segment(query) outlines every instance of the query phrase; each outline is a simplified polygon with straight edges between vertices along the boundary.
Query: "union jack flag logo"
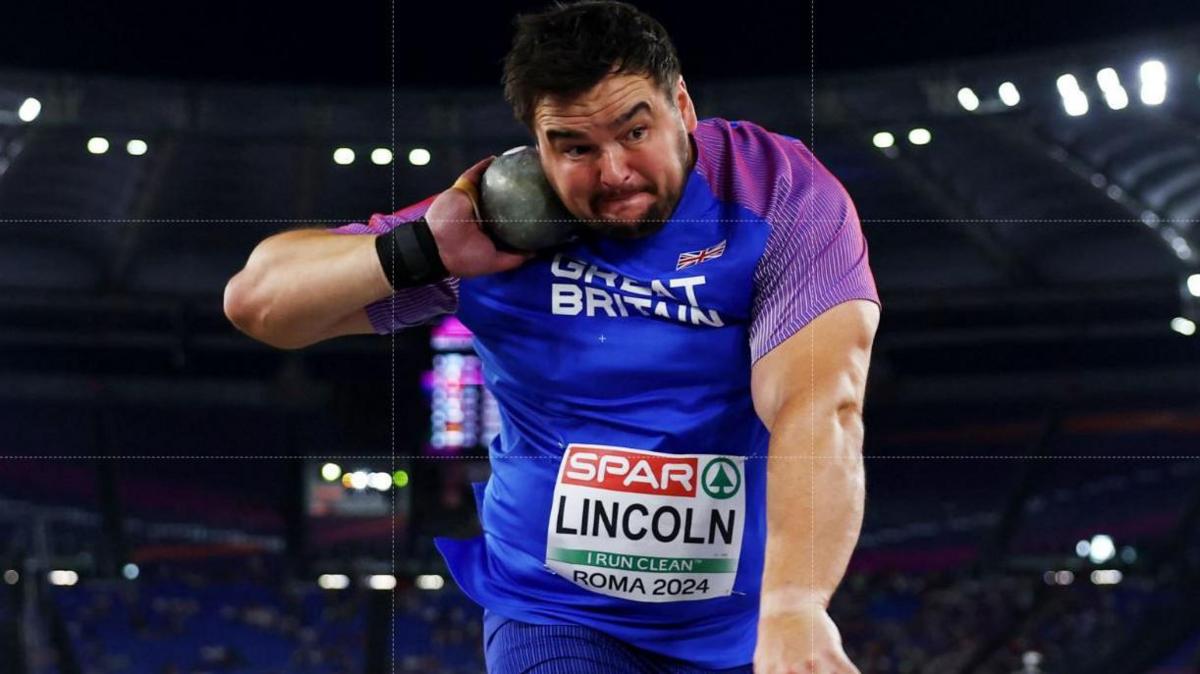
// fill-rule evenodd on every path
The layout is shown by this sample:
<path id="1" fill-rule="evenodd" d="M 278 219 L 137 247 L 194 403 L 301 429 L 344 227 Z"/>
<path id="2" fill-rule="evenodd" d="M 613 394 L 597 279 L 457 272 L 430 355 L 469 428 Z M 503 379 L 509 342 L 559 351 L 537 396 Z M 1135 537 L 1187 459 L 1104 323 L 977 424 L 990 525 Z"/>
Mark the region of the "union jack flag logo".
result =
<path id="1" fill-rule="evenodd" d="M 726 240 L 723 240 L 717 244 L 703 250 L 686 252 L 680 254 L 677 262 L 676 270 L 679 270 L 694 266 L 712 259 L 722 256 L 726 248 Z"/>

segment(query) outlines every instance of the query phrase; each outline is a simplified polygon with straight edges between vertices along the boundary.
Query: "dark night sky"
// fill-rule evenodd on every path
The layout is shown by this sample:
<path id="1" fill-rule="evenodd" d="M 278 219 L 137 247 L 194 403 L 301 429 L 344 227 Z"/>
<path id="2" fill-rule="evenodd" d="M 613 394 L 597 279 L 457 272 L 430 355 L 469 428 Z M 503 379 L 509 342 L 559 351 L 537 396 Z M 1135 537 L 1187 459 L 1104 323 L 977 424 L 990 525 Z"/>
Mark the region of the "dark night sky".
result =
<path id="1" fill-rule="evenodd" d="M 5 30 L 0 45 L 0 67 L 56 71 L 95 72 L 182 79 L 387 86 L 391 76 L 390 4 L 386 1 L 341 0 L 312 6 L 271 0 L 155 2 L 128 0 L 106 3 L 83 0 L 15 0 L 0 11 Z M 1200 22 L 1200 3 L 1195 0 L 1101 0 L 1090 2 L 1071 0 L 913 0 L 891 3 L 817 0 L 815 22 L 817 74 L 1018 51 L 1029 48 L 1128 35 Z M 670 30 L 683 58 L 684 74 L 695 79 L 808 72 L 809 5 L 802 1 L 788 3 L 739 0 L 724 10 L 696 10 L 698 2 L 637 2 Z M 511 37 L 511 19 L 515 12 L 541 8 L 546 2 L 437 2 L 420 5 L 396 2 L 395 78 L 398 85 L 490 85 L 499 81 L 500 62 Z"/>

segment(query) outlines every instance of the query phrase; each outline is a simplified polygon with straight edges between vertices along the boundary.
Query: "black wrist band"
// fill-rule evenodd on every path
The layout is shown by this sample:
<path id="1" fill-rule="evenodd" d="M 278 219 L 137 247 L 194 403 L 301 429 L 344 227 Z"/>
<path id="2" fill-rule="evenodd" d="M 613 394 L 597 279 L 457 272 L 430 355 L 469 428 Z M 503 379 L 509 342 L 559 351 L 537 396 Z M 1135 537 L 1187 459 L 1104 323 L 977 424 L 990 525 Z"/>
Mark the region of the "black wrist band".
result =
<path id="1" fill-rule="evenodd" d="M 426 285 L 445 279 L 449 275 L 441 260 L 435 239 L 426 220 L 423 217 L 413 222 L 400 225 L 385 234 L 377 236 L 375 240 L 376 250 L 381 266 L 392 288 L 397 289 Z"/>

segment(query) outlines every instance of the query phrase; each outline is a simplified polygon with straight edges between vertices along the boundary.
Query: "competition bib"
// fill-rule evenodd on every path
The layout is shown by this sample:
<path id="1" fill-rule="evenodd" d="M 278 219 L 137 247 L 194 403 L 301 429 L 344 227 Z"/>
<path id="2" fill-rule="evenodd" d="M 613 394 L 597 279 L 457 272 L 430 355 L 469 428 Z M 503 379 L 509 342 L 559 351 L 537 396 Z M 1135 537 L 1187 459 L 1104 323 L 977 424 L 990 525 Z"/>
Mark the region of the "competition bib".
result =
<path id="1" fill-rule="evenodd" d="M 745 520 L 744 457 L 706 454 L 682 455 L 606 446 L 570 444 L 565 451 L 558 474 L 548 528 L 545 566 L 580 587 L 597 593 L 642 602 L 664 602 L 698 600 L 730 595 L 736 576 Z"/>

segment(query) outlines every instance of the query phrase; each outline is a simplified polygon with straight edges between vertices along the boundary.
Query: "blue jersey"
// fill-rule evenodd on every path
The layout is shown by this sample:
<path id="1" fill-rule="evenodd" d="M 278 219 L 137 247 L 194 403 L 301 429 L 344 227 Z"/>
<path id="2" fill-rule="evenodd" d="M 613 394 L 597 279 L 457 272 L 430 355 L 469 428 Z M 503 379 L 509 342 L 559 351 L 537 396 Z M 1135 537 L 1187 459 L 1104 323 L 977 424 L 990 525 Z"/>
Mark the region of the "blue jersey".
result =
<path id="1" fill-rule="evenodd" d="M 697 155 L 678 206 L 662 230 L 641 239 L 591 238 L 532 260 L 513 271 L 404 291 L 367 308 L 381 334 L 452 312 L 474 333 L 488 387 L 500 405 L 501 430 L 490 446 L 491 478 L 475 489 L 483 535 L 469 540 L 436 539 L 452 574 L 465 593 L 492 612 L 527 623 L 586 625 L 644 649 L 715 669 L 749 664 L 754 651 L 766 525 L 766 463 L 769 435 L 753 409 L 749 378 L 753 363 L 824 311 L 847 300 L 879 301 L 857 215 L 845 190 L 800 142 L 749 123 L 703 119 L 693 135 Z M 427 202 L 342 229 L 351 233 L 384 231 L 422 214 Z"/>

